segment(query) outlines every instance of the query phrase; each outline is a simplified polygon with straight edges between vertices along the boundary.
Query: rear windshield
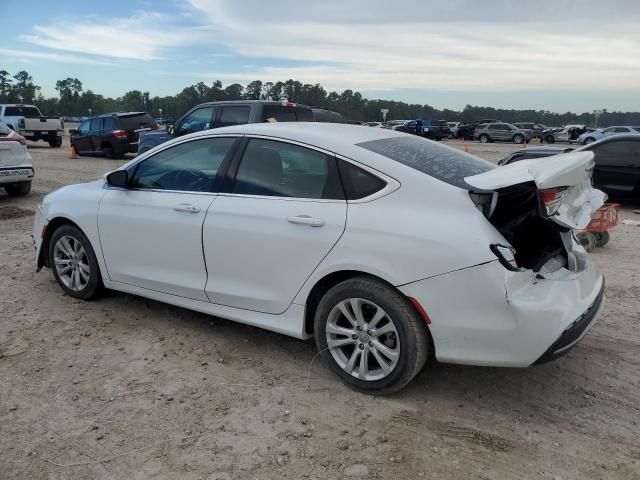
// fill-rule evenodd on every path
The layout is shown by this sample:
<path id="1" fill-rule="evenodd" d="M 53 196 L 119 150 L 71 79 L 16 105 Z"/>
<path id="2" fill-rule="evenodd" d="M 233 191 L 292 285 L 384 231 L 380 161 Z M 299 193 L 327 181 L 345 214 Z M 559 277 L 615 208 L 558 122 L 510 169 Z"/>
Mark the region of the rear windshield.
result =
<path id="1" fill-rule="evenodd" d="M 275 105 L 265 105 L 263 109 L 263 121 L 267 121 L 271 118 L 278 122 L 311 122 L 316 121 L 310 108 Z"/>
<path id="2" fill-rule="evenodd" d="M 36 117 L 40 117 L 40 113 L 36 107 L 28 106 L 7 106 L 4 115 L 7 116 L 15 116 Z"/>
<path id="3" fill-rule="evenodd" d="M 413 136 L 406 137 L 396 137 L 370 141 L 357 144 L 358 146 L 396 161 L 444 182 L 468 190 L 472 188 L 464 181 L 465 177 L 483 173 L 496 167 L 492 164 L 453 148 L 438 144 L 425 139 Z"/>
<path id="4" fill-rule="evenodd" d="M 448 126 L 448 122 L 447 122 L 443 120 L 435 120 L 437 121 L 433 121 L 432 124 L 434 126 Z"/>
<path id="5" fill-rule="evenodd" d="M 120 117 L 118 122 L 121 128 L 125 130 L 135 130 L 143 128 L 155 128 L 156 124 L 153 118 L 150 115 L 146 114 L 144 115 L 138 115 L 134 116 Z"/>
<path id="6" fill-rule="evenodd" d="M 343 116 L 339 113 L 334 111 L 324 110 L 313 110 L 313 114 L 316 122 L 331 123 L 347 123 Z"/>

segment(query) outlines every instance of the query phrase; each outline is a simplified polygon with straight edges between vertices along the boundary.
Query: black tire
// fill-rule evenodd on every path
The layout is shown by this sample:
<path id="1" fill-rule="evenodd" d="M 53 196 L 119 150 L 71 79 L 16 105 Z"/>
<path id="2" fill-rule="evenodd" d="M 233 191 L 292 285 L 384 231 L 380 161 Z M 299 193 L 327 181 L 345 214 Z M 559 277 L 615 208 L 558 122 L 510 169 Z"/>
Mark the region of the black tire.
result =
<path id="1" fill-rule="evenodd" d="M 330 367 L 347 385 L 360 392 L 377 395 L 390 394 L 403 388 L 419 373 L 428 358 L 430 341 L 428 330 L 424 321 L 407 298 L 394 288 L 376 279 L 365 276 L 359 276 L 342 282 L 333 287 L 322 297 L 315 314 L 314 331 L 317 348 Z M 339 303 L 349 299 L 363 299 L 380 307 L 387 314 L 387 318 L 397 331 L 396 340 L 399 344 L 399 353 L 397 363 L 393 369 L 382 378 L 374 380 L 359 379 L 342 369 L 328 349 L 326 329 L 330 314 Z M 367 340 L 354 340 L 353 351 L 357 349 L 356 343 Z"/>
<path id="2" fill-rule="evenodd" d="M 94 251 L 88 239 L 81 230 L 74 226 L 69 224 L 58 227 L 51 235 L 48 254 L 49 258 L 49 265 L 54 274 L 55 279 L 64 291 L 70 296 L 84 300 L 89 300 L 98 296 L 104 289 L 97 259 Z M 55 258 L 55 247 L 61 237 L 70 237 L 79 242 L 85 252 L 87 261 L 89 268 L 89 279 L 83 289 L 78 290 L 74 290 L 68 287 L 62 279 L 56 267 Z"/>
<path id="3" fill-rule="evenodd" d="M 598 247 L 602 247 L 609 243 L 610 239 L 610 234 L 607 230 L 603 232 L 599 232 L 594 234 L 595 238 L 595 246 Z"/>
<path id="4" fill-rule="evenodd" d="M 5 190 L 9 196 L 14 197 L 18 197 L 27 195 L 31 191 L 31 187 L 32 181 L 25 182 L 21 182 L 16 184 L 4 186 Z"/>
<path id="5" fill-rule="evenodd" d="M 513 138 L 514 143 L 518 144 L 522 144 L 524 141 L 524 136 L 519 134 L 515 134 Z"/>
<path id="6" fill-rule="evenodd" d="M 104 144 L 102 150 L 102 156 L 109 159 L 113 159 L 117 157 L 114 150 L 112 146 L 108 144 Z"/>
<path id="7" fill-rule="evenodd" d="M 489 143 L 490 139 L 488 135 L 484 134 L 483 134 L 479 136 L 479 141 L 482 143 Z"/>
<path id="8" fill-rule="evenodd" d="M 49 145 L 53 148 L 60 148 L 62 145 L 62 139 L 61 137 L 57 137 L 54 139 L 52 139 L 48 141 Z"/>
<path id="9" fill-rule="evenodd" d="M 596 140 L 592 137 L 587 137 L 584 142 L 585 145 L 588 144 L 592 143 Z"/>
<path id="10" fill-rule="evenodd" d="M 551 135 L 548 135 L 545 139 L 546 142 L 551 144 L 555 143 L 555 137 Z"/>
<path id="11" fill-rule="evenodd" d="M 78 149 L 73 143 L 72 145 L 74 148 L 77 156 L 82 156 L 81 152 Z"/>

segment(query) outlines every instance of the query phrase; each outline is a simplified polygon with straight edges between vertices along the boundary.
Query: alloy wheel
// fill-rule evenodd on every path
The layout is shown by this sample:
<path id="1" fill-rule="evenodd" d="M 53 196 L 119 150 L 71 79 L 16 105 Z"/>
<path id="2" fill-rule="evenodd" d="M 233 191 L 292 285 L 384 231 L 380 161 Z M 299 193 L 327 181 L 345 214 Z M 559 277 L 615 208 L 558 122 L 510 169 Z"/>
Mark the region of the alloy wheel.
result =
<path id="1" fill-rule="evenodd" d="M 90 273 L 89 260 L 86 252 L 80 241 L 73 236 L 65 235 L 60 238 L 56 243 L 54 247 L 54 261 L 57 274 L 66 287 L 77 292 L 81 291 L 85 289 L 90 279 Z"/>
<path id="2" fill-rule="evenodd" d="M 370 301 L 360 298 L 350 298 L 340 302 L 331 310 L 326 325 L 326 339 L 329 350 L 336 363 L 348 374 L 361 380 L 372 381 L 379 380 L 389 375 L 396 368 L 400 355 L 400 345 L 398 332 L 393 321 L 382 308 Z"/>

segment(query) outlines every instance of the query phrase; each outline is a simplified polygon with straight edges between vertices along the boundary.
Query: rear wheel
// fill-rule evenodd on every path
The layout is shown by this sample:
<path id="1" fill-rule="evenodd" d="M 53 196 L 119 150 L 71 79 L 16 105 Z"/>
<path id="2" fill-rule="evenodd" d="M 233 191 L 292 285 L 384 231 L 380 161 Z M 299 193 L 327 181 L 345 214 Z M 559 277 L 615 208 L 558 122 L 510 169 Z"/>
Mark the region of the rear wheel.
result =
<path id="1" fill-rule="evenodd" d="M 18 197 L 27 195 L 30 191 L 32 182 L 28 181 L 26 182 L 21 182 L 17 184 L 12 185 L 8 185 L 4 187 L 8 195 L 14 197 Z"/>
<path id="2" fill-rule="evenodd" d="M 427 358 L 429 349 L 428 332 L 425 323 L 404 295 L 380 281 L 369 277 L 357 277 L 345 281 L 331 288 L 320 301 L 315 315 L 315 338 L 318 349 L 333 371 L 347 384 L 358 391 L 373 394 L 387 394 L 400 390 L 421 370 Z"/>
<path id="3" fill-rule="evenodd" d="M 64 225 L 53 231 L 49 244 L 49 264 L 58 283 L 67 294 L 78 299 L 88 300 L 97 296 L 103 287 L 96 255 L 87 237 L 77 227 L 70 225 Z"/>
<path id="4" fill-rule="evenodd" d="M 115 152 L 113 148 L 110 144 L 104 144 L 102 148 L 102 156 L 111 159 L 116 157 Z"/>
<path id="5" fill-rule="evenodd" d="M 545 137 L 545 141 L 552 144 L 555 143 L 555 137 L 551 135 L 547 135 L 549 136 Z"/>
<path id="6" fill-rule="evenodd" d="M 55 137 L 57 138 L 48 140 L 49 145 L 53 148 L 58 148 L 62 146 L 62 138 L 60 137 Z"/>
<path id="7" fill-rule="evenodd" d="M 514 135 L 513 140 L 516 144 L 522 144 L 524 140 L 524 136 L 523 136 L 519 134 L 515 134 L 517 135 Z"/>
<path id="8" fill-rule="evenodd" d="M 479 141 L 482 143 L 488 143 L 490 139 L 488 135 L 484 134 L 483 134 L 479 136 Z"/>

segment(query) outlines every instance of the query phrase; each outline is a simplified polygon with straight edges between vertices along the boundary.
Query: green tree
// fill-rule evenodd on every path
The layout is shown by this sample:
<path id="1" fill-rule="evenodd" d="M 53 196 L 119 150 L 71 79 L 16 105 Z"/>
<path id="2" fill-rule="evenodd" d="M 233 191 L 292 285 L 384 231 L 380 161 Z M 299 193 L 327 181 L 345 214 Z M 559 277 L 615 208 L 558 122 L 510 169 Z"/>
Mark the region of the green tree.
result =
<path id="1" fill-rule="evenodd" d="M 251 82 L 246 86 L 245 91 L 245 98 L 252 100 L 258 100 L 261 98 L 263 85 L 261 80 L 256 80 Z"/>
<path id="2" fill-rule="evenodd" d="M 10 73 L 5 70 L 0 70 L 0 102 L 8 102 L 10 97 L 12 86 L 12 81 L 9 77 Z"/>
<path id="3" fill-rule="evenodd" d="M 33 79 L 27 71 L 20 71 L 13 77 L 16 81 L 12 90 L 15 95 L 20 102 L 29 104 L 33 102 L 37 94 L 40 90 L 39 86 L 33 83 Z"/>
<path id="4" fill-rule="evenodd" d="M 238 83 L 234 83 L 226 87 L 224 90 L 226 93 L 228 100 L 241 100 L 243 97 L 244 87 Z"/>

